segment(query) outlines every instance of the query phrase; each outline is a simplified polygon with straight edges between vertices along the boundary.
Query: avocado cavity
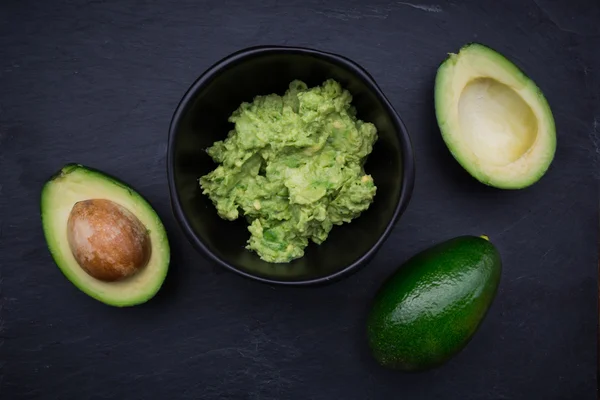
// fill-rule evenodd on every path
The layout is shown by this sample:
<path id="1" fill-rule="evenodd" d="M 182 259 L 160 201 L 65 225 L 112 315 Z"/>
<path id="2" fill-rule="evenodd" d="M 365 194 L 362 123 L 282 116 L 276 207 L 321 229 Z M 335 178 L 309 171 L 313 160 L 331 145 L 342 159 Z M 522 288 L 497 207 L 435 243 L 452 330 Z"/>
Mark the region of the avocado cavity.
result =
<path id="1" fill-rule="evenodd" d="M 460 126 L 459 134 L 468 145 L 477 158 L 493 165 L 504 166 L 512 163 L 524 156 L 534 144 L 538 133 L 538 127 L 537 120 L 531 108 L 514 90 L 498 81 L 490 78 L 478 78 L 469 82 L 462 91 L 459 101 L 458 109 Z"/>

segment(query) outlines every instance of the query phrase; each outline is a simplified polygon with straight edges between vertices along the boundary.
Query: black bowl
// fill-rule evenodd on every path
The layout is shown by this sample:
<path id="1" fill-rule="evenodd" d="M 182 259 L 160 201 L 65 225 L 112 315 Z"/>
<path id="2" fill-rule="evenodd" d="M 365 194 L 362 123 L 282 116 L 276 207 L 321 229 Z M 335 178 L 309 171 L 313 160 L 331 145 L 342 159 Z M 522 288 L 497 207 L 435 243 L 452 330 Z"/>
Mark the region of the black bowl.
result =
<path id="1" fill-rule="evenodd" d="M 211 67 L 193 83 L 177 107 L 170 125 L 168 156 L 168 178 L 173 210 L 178 222 L 193 245 L 218 264 L 243 276 L 274 284 L 303 285 L 331 282 L 349 274 L 368 262 L 380 247 L 409 202 L 414 182 L 414 160 L 409 136 L 403 123 L 372 77 L 356 63 L 341 56 L 310 49 L 274 46 L 248 48 L 234 53 Z M 303 257 L 288 264 L 273 264 L 262 261 L 256 254 L 244 248 L 249 235 L 246 222 L 242 217 L 233 222 L 221 219 L 208 197 L 202 194 L 197 179 L 216 167 L 204 150 L 216 141 L 224 139 L 232 126 L 227 120 L 230 114 L 244 101 L 252 101 L 254 96 L 274 93 L 283 94 L 292 80 L 299 79 L 311 86 L 322 84 L 327 78 L 335 79 L 351 92 L 360 119 L 374 123 L 378 130 L 379 138 L 365 166 L 366 171 L 373 176 L 377 189 L 375 200 L 368 210 L 349 224 L 334 226 L 327 240 L 320 246 L 310 242 Z"/>

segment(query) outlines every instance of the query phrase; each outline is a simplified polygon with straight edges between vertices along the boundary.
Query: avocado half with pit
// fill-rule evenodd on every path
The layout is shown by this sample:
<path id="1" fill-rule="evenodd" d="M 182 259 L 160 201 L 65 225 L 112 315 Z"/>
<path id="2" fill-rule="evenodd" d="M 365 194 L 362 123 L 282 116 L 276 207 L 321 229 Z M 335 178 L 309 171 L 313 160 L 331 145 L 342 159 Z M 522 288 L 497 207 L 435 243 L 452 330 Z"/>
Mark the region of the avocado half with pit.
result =
<path id="1" fill-rule="evenodd" d="M 41 212 L 43 229 L 48 247 L 55 262 L 63 273 L 75 286 L 88 295 L 108 305 L 120 307 L 131 306 L 146 302 L 158 292 L 166 277 L 170 259 L 170 248 L 163 224 L 151 205 L 130 186 L 100 171 L 77 164 L 67 164 L 44 185 L 41 196 Z"/>
<path id="2" fill-rule="evenodd" d="M 556 146 L 556 136 L 554 119 L 548 103 L 538 86 L 515 65 L 505 57 L 489 47 L 474 42 L 461 48 L 458 54 L 451 54 L 438 68 L 435 84 L 435 107 L 437 120 L 443 139 L 453 156 L 465 170 L 482 183 L 502 189 L 520 189 L 534 184 L 545 174 L 554 157 Z"/>

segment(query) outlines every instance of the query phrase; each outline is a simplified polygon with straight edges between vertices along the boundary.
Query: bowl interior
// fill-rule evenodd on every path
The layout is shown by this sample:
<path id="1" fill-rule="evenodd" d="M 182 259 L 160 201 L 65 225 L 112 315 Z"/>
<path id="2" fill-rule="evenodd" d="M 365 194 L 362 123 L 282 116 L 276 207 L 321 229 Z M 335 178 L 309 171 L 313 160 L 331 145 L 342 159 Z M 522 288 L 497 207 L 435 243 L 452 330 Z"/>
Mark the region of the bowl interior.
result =
<path id="1" fill-rule="evenodd" d="M 368 258 L 382 240 L 382 236 L 394 218 L 403 187 L 403 170 L 402 147 L 398 132 L 400 128 L 394 118 L 393 113 L 368 76 L 347 61 L 325 54 L 286 50 L 257 52 L 234 57 L 219 68 L 212 69 L 195 84 L 183 100 L 172 124 L 170 158 L 174 190 L 174 208 L 180 207 L 180 211 L 193 233 L 192 240 L 209 251 L 216 260 L 245 274 L 264 279 L 282 282 L 308 281 L 330 277 L 353 267 Z M 274 93 L 283 94 L 293 79 L 304 80 L 310 86 L 319 85 L 327 78 L 337 79 L 351 93 L 360 119 L 374 123 L 378 130 L 378 140 L 365 166 L 366 171 L 373 176 L 377 191 L 374 202 L 369 209 L 351 223 L 333 227 L 328 239 L 321 246 L 311 243 L 306 249 L 305 256 L 288 264 L 273 264 L 264 262 L 254 253 L 244 248 L 249 235 L 246 222 L 242 217 L 231 223 L 220 218 L 210 200 L 201 193 L 197 178 L 217 167 L 204 150 L 218 140 L 222 140 L 233 127 L 227 120 L 231 113 L 244 101 L 251 102 L 256 95 Z"/>

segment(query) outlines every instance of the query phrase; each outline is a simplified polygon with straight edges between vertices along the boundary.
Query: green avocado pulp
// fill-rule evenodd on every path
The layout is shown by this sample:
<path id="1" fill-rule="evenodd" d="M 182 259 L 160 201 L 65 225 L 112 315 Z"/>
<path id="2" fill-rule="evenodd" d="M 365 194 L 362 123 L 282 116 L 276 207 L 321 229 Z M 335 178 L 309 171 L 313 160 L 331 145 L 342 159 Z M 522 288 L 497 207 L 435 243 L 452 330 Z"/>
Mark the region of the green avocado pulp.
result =
<path id="1" fill-rule="evenodd" d="M 309 89 L 303 81 L 294 80 L 282 97 L 276 94 L 255 97 L 252 103 L 244 102 L 228 119 L 236 125 L 225 140 L 216 142 L 206 151 L 219 166 L 199 179 L 203 193 L 211 199 L 220 217 L 227 220 L 236 220 L 243 213 L 249 224 L 250 237 L 245 248 L 255 252 L 266 262 L 284 263 L 303 256 L 310 239 L 317 244 L 323 243 L 334 225 L 350 222 L 370 206 L 376 193 L 376 187 L 371 176 L 365 173 L 364 164 L 378 136 L 374 124 L 357 119 L 355 108 L 351 105 L 352 95 L 337 82 L 331 79 L 318 86 Z"/>

